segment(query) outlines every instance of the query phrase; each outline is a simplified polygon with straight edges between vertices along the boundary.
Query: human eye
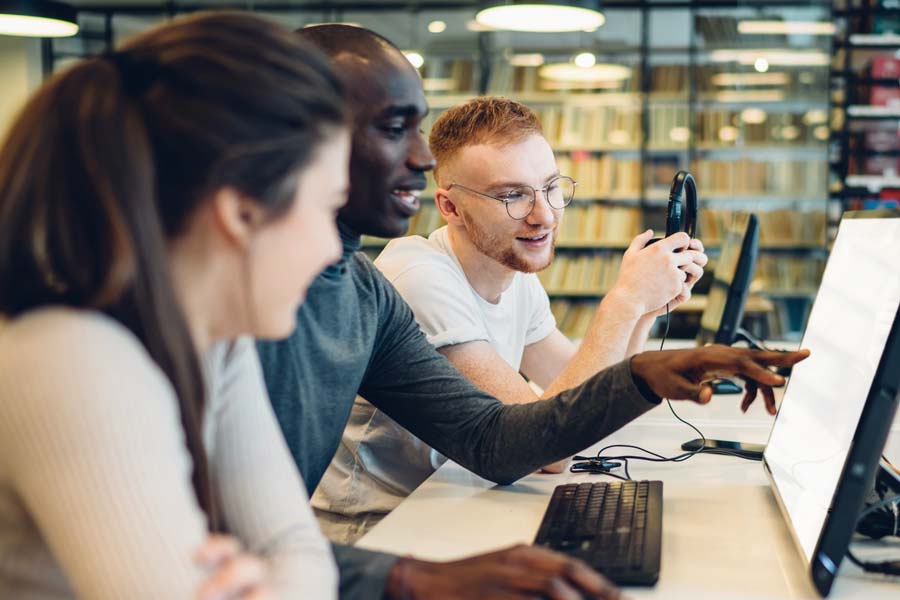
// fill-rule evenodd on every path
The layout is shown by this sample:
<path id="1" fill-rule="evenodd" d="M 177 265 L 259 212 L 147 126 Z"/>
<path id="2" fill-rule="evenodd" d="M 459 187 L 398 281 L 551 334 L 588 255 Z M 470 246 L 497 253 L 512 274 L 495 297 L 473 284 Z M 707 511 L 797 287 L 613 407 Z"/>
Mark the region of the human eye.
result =
<path id="1" fill-rule="evenodd" d="M 402 119 L 392 119 L 381 124 L 379 128 L 385 135 L 391 139 L 399 139 L 403 137 L 406 132 L 406 122 Z"/>
<path id="2" fill-rule="evenodd" d="M 522 201 L 530 199 L 530 193 L 524 189 L 514 189 L 509 191 L 501 196 L 509 203 Z"/>

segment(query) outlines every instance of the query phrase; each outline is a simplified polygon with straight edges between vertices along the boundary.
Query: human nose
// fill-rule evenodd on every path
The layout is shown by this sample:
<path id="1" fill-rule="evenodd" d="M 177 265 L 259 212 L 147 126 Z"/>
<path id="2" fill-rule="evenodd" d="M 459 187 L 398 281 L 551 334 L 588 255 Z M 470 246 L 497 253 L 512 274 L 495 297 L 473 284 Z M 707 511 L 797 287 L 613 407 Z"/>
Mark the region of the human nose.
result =
<path id="1" fill-rule="evenodd" d="M 535 192 L 532 210 L 527 219 L 529 223 L 543 225 L 549 225 L 554 223 L 558 219 L 557 212 L 550 205 L 547 194 L 547 189 L 543 190 L 536 190 Z"/>
<path id="2" fill-rule="evenodd" d="M 413 135 L 409 147 L 409 152 L 407 158 L 407 166 L 411 169 L 418 171 L 431 171 L 435 166 L 435 159 L 430 150 L 424 135 L 420 131 L 416 131 Z"/>

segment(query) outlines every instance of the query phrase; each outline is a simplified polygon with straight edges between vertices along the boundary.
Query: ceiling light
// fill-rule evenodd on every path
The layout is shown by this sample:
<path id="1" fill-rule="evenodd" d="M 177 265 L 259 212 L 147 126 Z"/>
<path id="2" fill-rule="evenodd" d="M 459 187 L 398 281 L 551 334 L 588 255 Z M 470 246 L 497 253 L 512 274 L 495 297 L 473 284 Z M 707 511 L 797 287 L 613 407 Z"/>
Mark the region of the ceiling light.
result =
<path id="1" fill-rule="evenodd" d="M 789 21 L 767 20 L 745 20 L 738 23 L 738 32 L 742 34 L 794 34 L 817 35 L 833 35 L 836 29 L 833 22 L 815 21 Z"/>
<path id="2" fill-rule="evenodd" d="M 811 109 L 807 112 L 806 112 L 803 118 L 803 122 L 807 125 L 813 125 L 822 123 L 826 123 L 828 116 L 826 110 L 822 109 Z"/>
<path id="3" fill-rule="evenodd" d="M 711 77 L 712 84 L 720 87 L 737 86 L 756 86 L 779 85 L 786 85 L 789 81 L 789 77 L 787 73 L 779 72 L 767 73 L 719 73 Z"/>
<path id="4" fill-rule="evenodd" d="M 608 64 L 596 64 L 587 68 L 580 67 L 567 63 L 558 63 L 543 66 L 539 71 L 541 77 L 549 80 L 562 81 L 596 82 L 601 81 L 622 81 L 628 79 L 631 75 L 631 68 L 622 65 Z"/>
<path id="5" fill-rule="evenodd" d="M 543 54 L 537 53 L 532 53 L 528 54 L 514 54 L 509 60 L 510 65 L 521 67 L 538 67 L 544 64 L 544 58 Z"/>
<path id="6" fill-rule="evenodd" d="M 759 108 L 752 107 L 743 110 L 741 113 L 741 120 L 746 123 L 751 124 L 761 124 L 766 120 L 767 116 L 766 112 Z"/>
<path id="7" fill-rule="evenodd" d="M 589 0 L 572 0 L 565 2 L 554 0 L 512 0 L 508 3 L 493 6 L 480 10 L 474 20 L 493 29 L 533 32 L 563 32 L 593 30 L 605 24 L 605 16 L 598 11 L 596 2 Z"/>
<path id="8" fill-rule="evenodd" d="M 588 68 L 593 67 L 596 63 L 596 58 L 594 54 L 589 52 L 582 52 L 575 56 L 574 61 L 575 65 L 582 68 Z"/>
<path id="9" fill-rule="evenodd" d="M 783 90 L 729 90 L 714 93 L 714 99 L 719 102 L 734 102 L 738 103 L 743 102 L 776 102 L 783 101 L 785 96 Z"/>
<path id="10" fill-rule="evenodd" d="M 79 29 L 77 22 L 77 11 L 70 5 L 48 0 L 0 0 L 0 35 L 31 37 L 66 37 L 76 35 Z"/>
<path id="11" fill-rule="evenodd" d="M 769 62 L 765 58 L 759 57 L 754 62 L 754 67 L 756 71 L 760 73 L 764 73 L 768 71 L 769 67 Z"/>
<path id="12" fill-rule="evenodd" d="M 427 92 L 446 92 L 453 91 L 457 85 L 453 78 L 422 78 L 423 89 Z"/>
<path id="13" fill-rule="evenodd" d="M 719 129 L 718 133 L 718 137 L 721 141 L 726 142 L 732 142 L 736 140 L 738 136 L 738 129 L 732 126 L 726 126 Z"/>
<path id="14" fill-rule="evenodd" d="M 404 51 L 404 55 L 411 64 L 417 69 L 421 68 L 424 64 L 425 61 L 423 56 L 419 53 L 414 51 Z"/>
<path id="15" fill-rule="evenodd" d="M 447 24 L 443 21 L 439 20 L 436 20 L 429 23 L 427 27 L 428 31 L 435 34 L 444 32 L 447 28 Z"/>
<path id="16" fill-rule="evenodd" d="M 813 131 L 813 135 L 820 141 L 827 141 L 830 135 L 830 131 L 828 127 L 823 125 L 815 127 Z"/>
<path id="17" fill-rule="evenodd" d="M 769 66 L 827 66 L 830 61 L 829 55 L 821 51 L 815 50 L 787 50 L 753 49 L 742 50 L 734 49 L 724 49 L 711 52 L 710 57 L 713 62 L 734 62 L 747 65 L 755 65 L 759 59 L 764 59 Z"/>
<path id="18" fill-rule="evenodd" d="M 563 90 L 567 91 L 574 90 L 614 90 L 621 91 L 622 81 L 575 81 L 571 80 L 565 81 L 558 81 L 541 79 L 539 83 L 539 89 L 544 90 Z"/>
<path id="19" fill-rule="evenodd" d="M 683 126 L 679 126 L 671 129 L 669 133 L 670 139 L 674 142 L 681 143 L 685 143 L 689 140 L 690 136 L 690 132 L 688 128 Z"/>
<path id="20" fill-rule="evenodd" d="M 478 22 L 474 20 L 469 20 L 466 25 L 467 31 L 478 32 L 485 32 L 494 31 L 495 28 Z"/>
<path id="21" fill-rule="evenodd" d="M 799 135 L 799 129 L 793 125 L 789 125 L 782 128 L 781 135 L 784 139 L 788 141 L 792 141 L 796 139 Z"/>

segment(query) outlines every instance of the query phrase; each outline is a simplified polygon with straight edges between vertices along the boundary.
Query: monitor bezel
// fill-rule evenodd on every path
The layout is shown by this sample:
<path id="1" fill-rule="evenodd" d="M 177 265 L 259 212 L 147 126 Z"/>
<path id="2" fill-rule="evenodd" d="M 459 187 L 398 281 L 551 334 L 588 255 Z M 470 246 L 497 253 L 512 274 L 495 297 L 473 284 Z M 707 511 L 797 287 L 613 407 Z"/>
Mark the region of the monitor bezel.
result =
<path id="1" fill-rule="evenodd" d="M 756 266 L 759 247 L 759 224 L 758 217 L 752 213 L 747 213 L 748 218 L 742 236 L 738 260 L 731 281 L 728 285 L 721 317 L 715 331 L 703 327 L 703 315 L 701 315 L 697 338 L 698 344 L 712 343 L 730 345 L 734 343 L 736 332 L 740 327 Z M 709 289 L 723 282 L 715 279 L 715 269 Z M 734 325 L 728 332 L 724 329 L 723 324 L 729 322 Z"/>
<path id="2" fill-rule="evenodd" d="M 774 496 L 801 557 L 806 564 L 815 589 L 823 597 L 828 595 L 855 530 L 859 514 L 876 476 L 880 460 L 900 399 L 900 306 L 899 306 L 868 394 L 831 502 L 831 508 L 826 516 L 811 559 L 807 558 L 793 525 L 765 455 L 762 462 Z M 843 218 L 851 219 L 872 218 L 900 218 L 900 211 L 856 211 L 845 213 Z"/>

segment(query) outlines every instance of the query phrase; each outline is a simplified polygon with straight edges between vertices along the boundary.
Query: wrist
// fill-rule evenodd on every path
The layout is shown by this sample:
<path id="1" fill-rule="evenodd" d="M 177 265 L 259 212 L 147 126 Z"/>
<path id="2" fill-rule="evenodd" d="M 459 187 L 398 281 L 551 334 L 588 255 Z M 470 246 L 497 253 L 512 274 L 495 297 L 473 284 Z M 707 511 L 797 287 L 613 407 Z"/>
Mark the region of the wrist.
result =
<path id="1" fill-rule="evenodd" d="M 630 359 L 630 368 L 632 380 L 638 390 L 647 401 L 657 405 L 662 401 L 662 397 L 653 390 L 643 373 L 643 367 L 647 361 L 647 357 L 641 354 L 637 354 Z"/>
<path id="2" fill-rule="evenodd" d="M 640 319 L 647 311 L 644 305 L 636 301 L 618 287 L 614 286 L 604 297 L 601 303 L 606 309 L 613 312 L 620 318 L 626 318 L 636 321 Z"/>

